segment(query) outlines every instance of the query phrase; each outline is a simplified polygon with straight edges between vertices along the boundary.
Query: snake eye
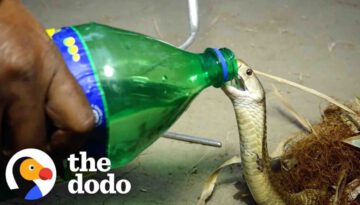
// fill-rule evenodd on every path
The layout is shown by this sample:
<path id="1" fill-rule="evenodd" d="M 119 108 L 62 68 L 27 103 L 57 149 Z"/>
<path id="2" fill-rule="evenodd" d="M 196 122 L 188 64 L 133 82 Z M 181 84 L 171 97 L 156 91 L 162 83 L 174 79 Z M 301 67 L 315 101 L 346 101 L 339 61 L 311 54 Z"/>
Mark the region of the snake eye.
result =
<path id="1" fill-rule="evenodd" d="M 253 71 L 252 69 L 248 69 L 247 68 L 246 73 L 248 76 L 252 75 Z"/>

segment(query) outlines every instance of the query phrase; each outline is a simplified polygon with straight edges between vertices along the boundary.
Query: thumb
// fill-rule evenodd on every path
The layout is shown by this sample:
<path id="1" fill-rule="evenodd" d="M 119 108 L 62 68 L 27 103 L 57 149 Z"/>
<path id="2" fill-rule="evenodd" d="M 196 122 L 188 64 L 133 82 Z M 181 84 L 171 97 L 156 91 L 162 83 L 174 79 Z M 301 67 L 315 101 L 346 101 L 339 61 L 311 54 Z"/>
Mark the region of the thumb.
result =
<path id="1" fill-rule="evenodd" d="M 83 134 L 91 131 L 94 126 L 95 122 L 92 110 L 90 107 L 85 95 L 82 89 L 67 68 L 65 64 L 59 54 L 57 52 L 58 56 L 51 63 L 52 65 L 56 65 L 55 72 L 52 79 L 51 79 L 47 95 L 46 110 L 47 114 L 52 120 L 57 128 L 65 131 L 69 131 L 75 134 Z"/>

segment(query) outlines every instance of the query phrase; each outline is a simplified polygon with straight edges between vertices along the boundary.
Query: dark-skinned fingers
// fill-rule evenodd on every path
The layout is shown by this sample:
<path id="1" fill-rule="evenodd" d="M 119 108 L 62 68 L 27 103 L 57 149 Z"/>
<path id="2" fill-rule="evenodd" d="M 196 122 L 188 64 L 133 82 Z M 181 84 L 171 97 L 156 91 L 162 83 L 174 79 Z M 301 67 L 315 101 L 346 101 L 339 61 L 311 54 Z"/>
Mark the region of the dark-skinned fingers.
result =
<path id="1" fill-rule="evenodd" d="M 72 133 L 72 132 L 62 130 L 58 130 L 53 133 L 51 137 L 51 141 L 49 145 L 49 150 L 48 150 L 51 155 L 61 159 L 68 157 L 69 154 L 74 152 L 78 150 L 84 142 L 86 139 L 86 134 L 80 134 L 82 135 Z"/>
<path id="2" fill-rule="evenodd" d="M 4 119 L 3 121 L 4 115 L 3 110 L 4 112 L 4 107 L 2 106 L 0 106 L 0 166 L 1 164 L 1 163 L 5 163 L 8 158 L 9 157 L 5 155 L 7 154 L 5 150 L 6 150 L 5 141 L 5 134 L 3 129 L 4 125 Z"/>
<path id="3" fill-rule="evenodd" d="M 13 152 L 26 148 L 42 148 L 46 143 L 46 139 L 44 123 L 45 116 L 44 113 L 44 106 L 42 102 L 38 99 L 35 93 L 29 94 L 31 93 L 23 93 L 21 97 L 11 103 L 7 111 L 7 123 L 10 129 L 9 138 L 10 136 L 11 147 Z"/>
<path id="4" fill-rule="evenodd" d="M 69 71 L 61 59 L 56 62 L 52 63 L 59 66 L 56 70 L 56 72 L 52 79 L 47 95 L 46 111 L 48 115 L 52 120 L 58 128 L 69 131 L 74 133 L 81 134 L 91 131 L 94 125 L 94 118 L 93 113 L 89 105 L 85 95 L 82 89 Z"/>
<path id="5" fill-rule="evenodd" d="M 3 128 L 2 130 L 3 126 L 3 109 L 4 111 L 3 105 L 2 107 L 0 102 L 0 151 L 1 153 L 4 147 L 4 141 Z"/>

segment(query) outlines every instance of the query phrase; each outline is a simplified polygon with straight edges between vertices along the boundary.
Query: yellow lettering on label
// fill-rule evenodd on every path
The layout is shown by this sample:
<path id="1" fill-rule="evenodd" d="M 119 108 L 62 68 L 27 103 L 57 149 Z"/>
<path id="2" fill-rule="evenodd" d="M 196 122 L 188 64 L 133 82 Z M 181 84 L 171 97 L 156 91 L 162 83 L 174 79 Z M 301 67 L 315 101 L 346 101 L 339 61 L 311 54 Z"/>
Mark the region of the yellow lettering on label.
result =
<path id="1" fill-rule="evenodd" d="M 77 46 L 75 45 L 73 45 L 68 48 L 68 53 L 72 55 L 76 54 L 78 51 L 79 50 Z"/>
<path id="2" fill-rule="evenodd" d="M 80 59 L 80 55 L 79 54 L 75 54 L 72 56 L 72 60 L 75 62 L 78 62 Z"/>
<path id="3" fill-rule="evenodd" d="M 56 29 L 54 28 L 48 28 L 50 29 L 46 29 L 46 32 L 49 37 L 52 38 L 52 36 L 56 33 Z"/>
<path id="4" fill-rule="evenodd" d="M 63 42 L 65 46 L 66 45 L 68 47 L 69 47 L 75 44 L 75 38 L 71 37 L 66 37 L 68 38 L 65 38 Z"/>

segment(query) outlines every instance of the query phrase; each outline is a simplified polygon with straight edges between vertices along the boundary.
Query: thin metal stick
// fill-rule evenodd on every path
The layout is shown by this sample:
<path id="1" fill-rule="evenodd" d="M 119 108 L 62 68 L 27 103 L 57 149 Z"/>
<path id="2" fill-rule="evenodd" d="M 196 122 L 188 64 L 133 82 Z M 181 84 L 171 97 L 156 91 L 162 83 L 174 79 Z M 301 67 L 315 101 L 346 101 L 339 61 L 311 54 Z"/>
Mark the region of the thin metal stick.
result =
<path id="1" fill-rule="evenodd" d="M 190 33 L 189 37 L 187 39 L 183 44 L 179 46 L 179 48 L 184 49 L 188 48 L 193 42 L 197 33 L 198 29 L 199 22 L 198 13 L 198 1 L 196 0 L 188 0 L 189 15 Z"/>
<path id="2" fill-rule="evenodd" d="M 222 147 L 222 143 L 216 140 L 195 136 L 188 135 L 179 133 L 171 132 L 165 132 L 167 133 L 163 134 L 163 137 L 167 138 L 172 139 L 189 142 L 199 144 L 216 147 Z"/>

